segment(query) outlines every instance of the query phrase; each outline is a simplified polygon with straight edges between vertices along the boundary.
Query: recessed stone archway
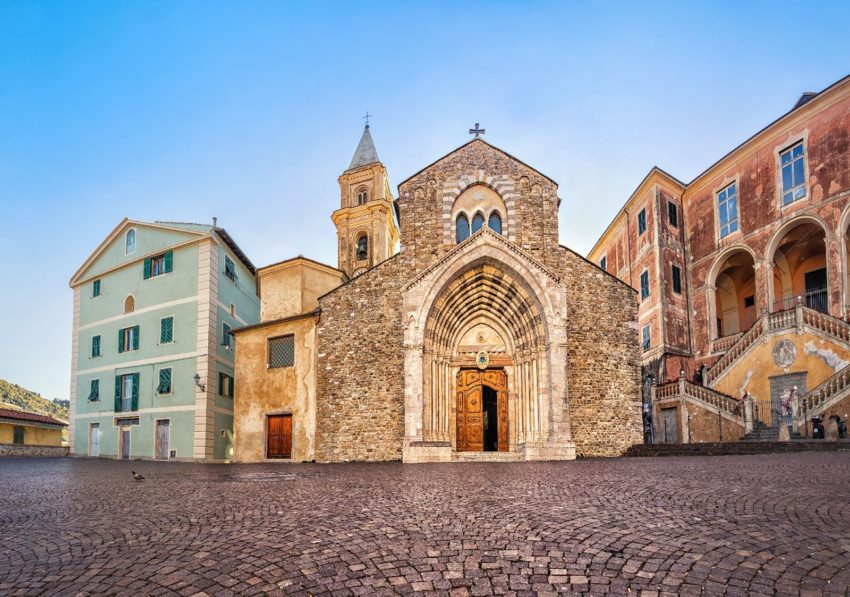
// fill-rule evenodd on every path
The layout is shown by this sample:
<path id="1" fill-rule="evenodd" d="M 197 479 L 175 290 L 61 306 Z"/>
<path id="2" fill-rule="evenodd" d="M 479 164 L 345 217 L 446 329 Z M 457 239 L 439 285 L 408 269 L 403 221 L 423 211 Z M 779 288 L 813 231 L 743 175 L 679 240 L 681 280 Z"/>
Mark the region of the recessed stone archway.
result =
<path id="1" fill-rule="evenodd" d="M 566 390 L 566 295 L 557 278 L 537 262 L 519 252 L 489 230 L 483 230 L 437 266 L 425 272 L 404 289 L 405 345 L 405 461 L 450 460 L 456 445 L 456 421 L 455 386 L 457 374 L 461 369 L 476 366 L 475 355 L 480 350 L 487 350 L 493 367 L 503 368 L 507 377 L 510 426 L 509 450 L 520 458 L 533 459 L 545 451 L 548 457 L 574 457 L 569 424 Z"/>

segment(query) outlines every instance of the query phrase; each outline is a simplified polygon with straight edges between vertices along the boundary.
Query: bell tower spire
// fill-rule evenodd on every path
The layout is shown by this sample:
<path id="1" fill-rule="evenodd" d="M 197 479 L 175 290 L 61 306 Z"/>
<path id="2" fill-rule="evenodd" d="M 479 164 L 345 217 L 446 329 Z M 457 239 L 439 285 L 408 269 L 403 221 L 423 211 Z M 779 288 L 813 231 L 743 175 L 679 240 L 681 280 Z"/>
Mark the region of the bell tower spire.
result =
<path id="1" fill-rule="evenodd" d="M 367 112 L 367 122 L 349 166 L 338 179 L 341 193 L 341 207 L 332 214 L 332 219 L 337 229 L 338 245 L 338 268 L 351 278 L 387 259 L 395 253 L 400 237 L 394 216 L 393 199 L 388 180 L 386 169 L 380 161 L 371 135 Z"/>

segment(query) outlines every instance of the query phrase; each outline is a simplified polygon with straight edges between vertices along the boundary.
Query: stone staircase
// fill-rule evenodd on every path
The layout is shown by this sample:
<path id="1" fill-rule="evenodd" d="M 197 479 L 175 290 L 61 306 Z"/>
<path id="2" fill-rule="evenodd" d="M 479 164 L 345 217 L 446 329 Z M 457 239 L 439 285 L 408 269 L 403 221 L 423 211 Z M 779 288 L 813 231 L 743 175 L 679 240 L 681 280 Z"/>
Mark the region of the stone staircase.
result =
<path id="1" fill-rule="evenodd" d="M 705 384 L 711 386 L 741 357 L 745 355 L 749 350 L 765 334 L 796 329 L 802 330 L 806 328 L 850 346 L 850 325 L 842 320 L 798 304 L 795 308 L 765 315 L 745 332 L 732 344 L 706 373 Z M 715 343 L 715 348 L 721 347 Z"/>
<path id="2" fill-rule="evenodd" d="M 753 426 L 753 430 L 742 437 L 740 441 L 749 442 L 775 442 L 779 441 L 779 427 L 769 427 L 765 425 L 760 421 L 756 421 Z M 803 439 L 803 435 L 791 430 L 790 435 L 791 440 L 798 440 Z"/>
<path id="3" fill-rule="evenodd" d="M 850 451 L 850 440 L 827 441 L 823 440 L 798 440 L 786 442 L 768 442 L 764 441 L 681 444 L 634 445 L 628 449 L 624 455 L 629 457 L 697 456 L 765 454 L 812 451 Z"/>

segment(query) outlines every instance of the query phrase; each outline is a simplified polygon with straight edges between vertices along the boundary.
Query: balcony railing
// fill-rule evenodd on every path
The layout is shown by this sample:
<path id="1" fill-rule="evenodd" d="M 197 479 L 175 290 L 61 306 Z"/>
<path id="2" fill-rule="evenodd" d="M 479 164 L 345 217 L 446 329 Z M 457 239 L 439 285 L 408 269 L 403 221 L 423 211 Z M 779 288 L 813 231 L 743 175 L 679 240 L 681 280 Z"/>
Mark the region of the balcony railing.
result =
<path id="1" fill-rule="evenodd" d="M 804 299 L 803 304 L 807 307 L 821 313 L 828 313 L 828 289 L 825 287 L 806 290 L 804 294 L 800 296 Z M 788 310 L 793 309 L 796 305 L 798 300 L 798 296 L 793 295 L 785 297 L 774 302 L 773 307 L 773 312 Z"/>

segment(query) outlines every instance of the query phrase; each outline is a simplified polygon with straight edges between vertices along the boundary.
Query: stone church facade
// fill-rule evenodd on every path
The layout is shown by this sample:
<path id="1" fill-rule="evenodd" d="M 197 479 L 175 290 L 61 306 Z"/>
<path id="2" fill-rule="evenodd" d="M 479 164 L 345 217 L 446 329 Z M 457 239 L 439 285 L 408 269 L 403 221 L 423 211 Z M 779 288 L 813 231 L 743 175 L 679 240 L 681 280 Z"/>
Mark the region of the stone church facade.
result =
<path id="1" fill-rule="evenodd" d="M 616 456 L 642 439 L 636 291 L 559 243 L 557 183 L 519 160 L 477 137 L 403 181 L 394 200 L 367 126 L 350 166 L 340 178 L 341 207 L 332 215 L 338 231 L 340 285 L 308 301 L 316 331 L 307 360 L 314 373 L 313 457 L 318 461 L 395 460 L 418 462 L 465 460 L 558 460 L 586 456 Z M 240 340 L 237 344 L 236 387 L 251 396 L 263 395 L 262 367 L 240 380 Z M 236 442 L 239 460 L 240 407 L 237 403 Z M 261 302 L 280 300 L 261 291 Z"/>

